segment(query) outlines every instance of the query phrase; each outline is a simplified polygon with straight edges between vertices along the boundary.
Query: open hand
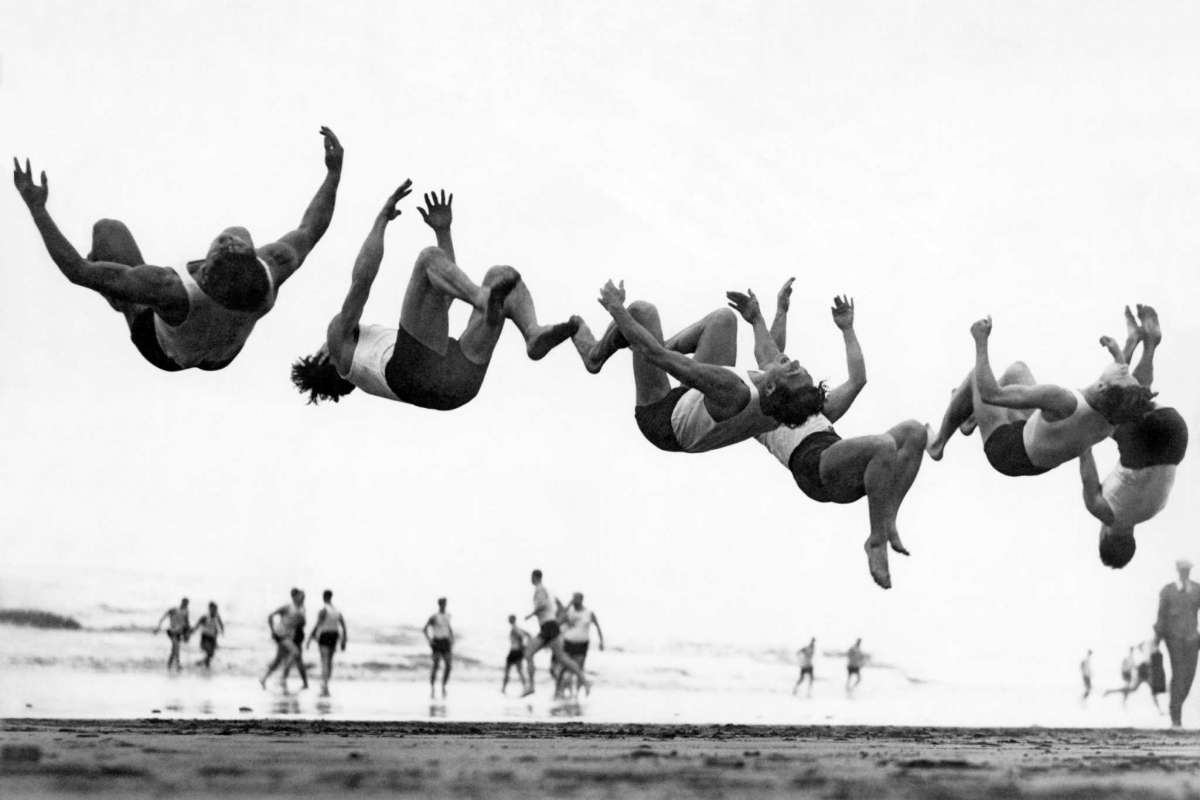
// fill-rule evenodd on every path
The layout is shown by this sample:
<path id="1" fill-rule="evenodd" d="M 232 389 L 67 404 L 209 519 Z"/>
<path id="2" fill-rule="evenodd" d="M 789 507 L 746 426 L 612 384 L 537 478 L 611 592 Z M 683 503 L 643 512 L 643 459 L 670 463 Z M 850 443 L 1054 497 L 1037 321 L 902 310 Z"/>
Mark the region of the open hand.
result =
<path id="1" fill-rule="evenodd" d="M 436 231 L 449 229 L 452 221 L 452 208 L 453 194 L 451 193 L 448 198 L 443 188 L 440 199 L 437 192 L 426 193 L 423 198 L 428 209 L 418 206 L 418 210 L 426 224 Z"/>
<path id="2" fill-rule="evenodd" d="M 610 278 L 600 290 L 599 303 L 607 310 L 611 312 L 623 307 L 626 295 L 623 279 L 618 286 L 614 285 Z"/>
<path id="3" fill-rule="evenodd" d="M 746 293 L 730 291 L 726 295 L 730 307 L 739 313 L 746 322 L 753 323 L 762 315 L 758 299 L 751 289 L 747 289 Z"/>
<path id="4" fill-rule="evenodd" d="M 831 308 L 832 317 L 836 326 L 843 331 L 852 329 L 854 322 L 854 300 L 844 295 L 839 297 L 835 296 L 833 300 L 834 305 Z"/>
<path id="5" fill-rule="evenodd" d="M 34 183 L 30 163 L 27 157 L 23 170 L 14 156 L 14 184 L 22 198 L 30 208 L 39 207 L 44 207 L 48 196 L 48 184 L 46 174 L 44 170 L 40 174 L 40 185 Z"/>
<path id="6" fill-rule="evenodd" d="M 990 315 L 982 319 L 978 320 L 972 324 L 970 330 L 971 334 L 976 341 L 986 340 L 989 337 L 992 330 L 992 321 Z"/>
<path id="7" fill-rule="evenodd" d="M 400 186 L 390 195 L 381 212 L 381 216 L 385 217 L 389 221 L 396 219 L 402 213 L 397 206 L 398 202 L 411 193 L 411 180 L 406 179 L 404 183 Z"/>
<path id="8" fill-rule="evenodd" d="M 777 311 L 785 312 L 789 310 L 793 284 L 795 279 L 794 277 L 790 277 L 785 282 L 777 294 Z"/>
<path id="9" fill-rule="evenodd" d="M 328 170 L 341 172 L 344 155 L 344 150 L 335 134 L 327 126 L 321 126 L 320 131 L 324 141 L 325 159 L 325 164 Z"/>

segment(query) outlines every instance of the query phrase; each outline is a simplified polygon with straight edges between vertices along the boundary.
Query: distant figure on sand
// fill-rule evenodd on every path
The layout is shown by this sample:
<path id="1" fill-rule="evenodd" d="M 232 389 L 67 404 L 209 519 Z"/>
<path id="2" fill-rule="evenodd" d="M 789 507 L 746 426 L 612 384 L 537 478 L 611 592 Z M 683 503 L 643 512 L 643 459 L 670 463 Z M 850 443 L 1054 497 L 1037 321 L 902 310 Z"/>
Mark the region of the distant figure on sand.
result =
<path id="1" fill-rule="evenodd" d="M 189 624 L 188 611 L 189 600 L 185 597 L 181 599 L 179 606 L 168 609 L 161 617 L 153 632 L 154 636 L 158 634 L 162 628 L 164 621 L 169 622 L 166 633 L 170 642 L 170 651 L 166 666 L 169 671 L 173 666 L 176 671 L 181 671 L 180 654 L 180 644 L 188 638 L 191 629 Z"/>
<path id="2" fill-rule="evenodd" d="M 505 661 L 502 686 L 502 694 L 506 692 L 512 668 L 516 668 L 523 687 L 527 685 L 524 667 L 525 651 L 532 639 L 528 632 L 519 626 L 515 614 L 508 617 L 510 646 Z"/>
<path id="3" fill-rule="evenodd" d="M 1185 455 L 1188 441 L 1188 429 L 1183 417 L 1172 407 L 1156 407 L 1137 420 L 1119 425 L 1111 436 L 1118 444 L 1119 462 L 1101 484 L 1090 447 L 1080 455 L 1079 463 L 1085 508 L 1101 522 L 1099 546 L 1101 562 L 1111 567 L 1120 568 L 1130 561 L 1135 552 L 1134 526 L 1150 519 L 1165 507 L 1175 479 L 1176 468 Z M 1151 306 L 1138 305 L 1136 321 L 1129 307 L 1125 308 L 1127 336 L 1122 356 L 1127 364 L 1139 343 L 1143 346 L 1142 355 L 1132 374 L 1143 387 L 1149 388 L 1153 380 L 1153 357 L 1162 336 L 1157 314 Z"/>
<path id="4" fill-rule="evenodd" d="M 815 637 L 813 637 L 808 644 L 797 651 L 800 665 L 800 674 L 793 688 L 793 695 L 797 694 L 800 687 L 807 678 L 808 684 L 807 697 L 811 698 L 814 679 L 813 663 L 815 651 Z"/>
<path id="5" fill-rule="evenodd" d="M 1104 696 L 1118 693 L 1122 695 L 1123 703 L 1144 684 L 1150 689 L 1152 700 L 1156 708 L 1161 712 L 1158 701 L 1151 679 L 1151 654 L 1157 650 L 1157 643 L 1152 640 L 1129 648 L 1128 652 L 1121 665 L 1121 672 L 1124 683 L 1122 687 L 1105 691 Z"/>
<path id="6" fill-rule="evenodd" d="M 510 266 L 491 266 L 479 286 L 459 268 L 450 234 L 452 195 L 425 194 L 426 209 L 418 209 L 435 234 L 438 247 L 426 247 L 418 256 L 405 293 L 397 327 L 361 323 L 361 317 L 383 257 L 385 228 L 402 212 L 395 205 L 411 191 L 408 180 L 391 195 L 377 216 L 354 266 L 350 288 L 339 313 L 329 322 L 325 344 L 312 356 L 303 357 L 292 366 L 292 383 L 314 403 L 320 400 L 337 400 L 357 387 L 376 396 L 434 410 L 453 410 L 473 400 L 480 390 L 506 319 L 512 321 L 524 337 L 528 357 L 538 361 L 577 330 L 577 317 L 553 326 L 540 325 L 537 318 L 531 293 L 519 273 Z M 474 309 L 459 339 L 448 336 L 449 309 L 456 298 Z"/>
<path id="7" fill-rule="evenodd" d="M 275 670 L 282 668 L 281 684 L 286 692 L 287 670 L 295 662 L 300 659 L 300 651 L 295 641 L 295 634 L 298 629 L 303 630 L 304 623 L 303 600 L 303 592 L 295 587 L 290 592 L 291 602 L 280 607 L 270 613 L 267 618 L 268 628 L 277 648 L 275 657 L 260 680 L 260 685 L 265 689 L 266 681 Z"/>
<path id="8" fill-rule="evenodd" d="M 1084 658 L 1080 663 L 1080 671 L 1084 689 L 1081 701 L 1086 701 L 1089 697 L 1091 693 L 1093 680 L 1092 659 L 1093 651 L 1089 649 Z"/>
<path id="9" fill-rule="evenodd" d="M 585 671 L 585 667 L 590 645 L 590 631 L 593 626 L 597 629 L 599 651 L 605 650 L 603 633 L 595 613 L 590 609 L 584 607 L 584 597 L 582 593 L 576 592 L 565 610 L 563 620 L 563 652 L 576 662 L 581 672 Z M 577 675 L 572 688 L 568 673 L 564 670 L 559 673 L 558 694 L 563 694 L 569 689 L 577 695 L 580 684 Z"/>
<path id="10" fill-rule="evenodd" d="M 451 671 L 454 636 L 450 620 L 450 614 L 446 613 L 447 598 L 442 597 L 437 599 L 438 611 L 429 618 L 423 628 L 423 633 L 430 646 L 432 655 L 432 665 L 430 677 L 430 697 L 435 698 L 435 686 L 438 673 L 439 664 L 443 664 L 441 687 L 443 700 L 446 696 L 446 685 Z"/>
<path id="11" fill-rule="evenodd" d="M 867 382 L 865 362 L 854 328 L 854 300 L 835 296 L 831 310 L 834 325 L 842 332 L 849 378 L 823 396 L 818 412 L 796 427 L 780 426 L 755 438 L 790 471 L 798 489 L 815 502 L 848 504 L 867 497 L 869 533 L 864 546 L 872 579 L 885 590 L 891 586 L 887 547 L 907 556 L 896 526 L 898 512 L 920 469 L 926 444 L 926 428 L 915 419 L 905 420 L 880 434 L 841 439 L 831 424 L 841 418 L 849 409 Z M 754 329 L 755 357 L 762 365 L 776 360 L 786 343 L 786 332 L 792 280 L 788 280 L 778 294 L 775 318 L 769 330 L 753 291 L 726 293 L 730 303 Z"/>
<path id="12" fill-rule="evenodd" d="M 1190 580 L 1190 574 L 1193 564 L 1189 559 L 1179 559 L 1176 563 L 1178 579 L 1164 586 L 1160 592 L 1157 617 L 1154 628 L 1155 634 L 1155 644 L 1165 642 L 1171 667 L 1169 709 L 1173 727 L 1180 727 L 1182 723 L 1182 706 L 1188 695 L 1195 675 L 1200 644 L 1200 631 L 1197 624 L 1197 617 L 1200 612 L 1200 583 Z"/>
<path id="13" fill-rule="evenodd" d="M 699 453 L 725 447 L 769 431 L 781 424 L 797 426 L 821 410 L 825 392 L 797 362 L 782 354 L 754 371 L 735 371 L 738 329 L 736 316 L 729 308 L 719 308 L 664 342 L 658 311 L 652 304 L 639 300 L 626 307 L 623 282 L 619 287 L 608 281 L 602 289 L 599 301 L 614 320 L 598 342 L 583 322 L 573 339 L 588 370 L 596 373 L 619 348 L 631 347 L 635 393 L 635 420 L 643 436 L 653 445 L 667 452 Z M 671 376 L 682 384 L 672 389 Z"/>
<path id="14" fill-rule="evenodd" d="M 861 637 L 846 651 L 847 667 L 846 694 L 850 695 L 854 689 L 858 686 L 861 681 L 861 669 L 865 661 L 865 656 L 861 648 Z"/>
<path id="15" fill-rule="evenodd" d="M 317 640 L 321 661 L 322 672 L 321 677 L 322 685 L 321 696 L 329 696 L 329 682 L 332 674 L 334 654 L 340 642 L 341 651 L 345 651 L 349 639 L 344 616 L 332 603 L 333 591 L 326 589 L 323 593 L 323 607 L 319 612 L 305 647 L 310 646 L 314 638 Z"/>
<path id="16" fill-rule="evenodd" d="M 526 646 L 525 657 L 527 672 L 527 682 L 522 697 L 532 695 L 535 690 L 535 676 L 534 657 L 543 647 L 549 647 L 559 665 L 577 677 L 585 690 L 590 691 L 591 683 L 586 677 L 575 660 L 565 653 L 558 620 L 561 610 L 561 602 L 544 586 L 542 570 L 534 569 L 531 574 L 531 582 L 534 587 L 533 603 L 534 609 L 525 619 L 536 618 L 540 624 L 539 631 Z"/>
<path id="17" fill-rule="evenodd" d="M 27 205 L 51 258 L 69 281 L 101 294 L 113 309 L 125 316 L 132 342 L 145 359 L 161 370 L 173 372 L 191 368 L 219 371 L 238 355 L 258 320 L 273 308 L 279 288 L 301 265 L 330 224 L 343 162 L 343 149 L 331 129 L 321 127 L 325 153 L 326 176 L 296 230 L 257 249 L 246 227 L 228 227 L 213 240 L 204 258 L 169 268 L 148 265 L 128 228 L 122 222 L 104 218 L 93 226 L 91 251 L 85 260 L 62 234 L 45 209 L 48 191 L 45 171 L 36 185 L 28 159 L 23 170 L 14 158 L 14 184 Z M 221 182 L 223 192 L 238 192 L 237 186 L 253 179 L 243 175 L 228 175 Z M 183 186 L 170 200 L 174 203 L 193 194 Z"/>
<path id="18" fill-rule="evenodd" d="M 196 664 L 208 669 L 211 667 L 211 662 L 217 648 L 217 641 L 218 635 L 224 635 L 224 626 L 216 602 L 209 602 L 207 613 L 199 618 L 193 630 L 200 630 L 200 647 L 206 656 Z"/>
<path id="19" fill-rule="evenodd" d="M 996 380 L 989 361 L 988 342 L 993 327 L 990 316 L 972 323 L 971 332 L 976 348 L 976 366 L 953 395 L 938 432 L 929 439 L 928 451 L 932 459 L 939 460 L 955 430 L 969 431 L 978 426 L 988 461 L 998 472 L 1011 477 L 1040 475 L 1083 454 L 1090 447 L 1111 435 L 1118 425 L 1137 420 L 1153 409 L 1153 393 L 1130 374 L 1119 346 L 1107 335 L 1099 340 L 1114 360 L 1103 370 L 1099 378 L 1079 391 L 1052 384 L 1038 384 L 1024 362 L 1015 362 Z"/>

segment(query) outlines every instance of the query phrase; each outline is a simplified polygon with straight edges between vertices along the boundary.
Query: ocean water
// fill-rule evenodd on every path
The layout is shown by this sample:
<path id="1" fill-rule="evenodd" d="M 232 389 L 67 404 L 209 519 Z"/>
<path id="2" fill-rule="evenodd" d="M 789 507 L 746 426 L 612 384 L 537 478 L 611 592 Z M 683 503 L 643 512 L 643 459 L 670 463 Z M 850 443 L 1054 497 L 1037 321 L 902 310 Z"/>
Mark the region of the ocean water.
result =
<path id="1" fill-rule="evenodd" d="M 861 685 L 849 696 L 844 689 L 844 658 L 819 654 L 812 697 L 790 693 L 798 673 L 792 653 L 778 648 L 667 640 L 648 644 L 626 643 L 599 653 L 594 642 L 587 666 L 596 683 L 591 695 L 572 702 L 554 701 L 547 678 L 548 654 L 538 655 L 539 691 L 522 700 L 515 672 L 507 696 L 499 692 L 506 638 L 503 627 L 483 632 L 460 629 L 448 699 L 430 701 L 428 649 L 419 629 L 350 618 L 349 648 L 337 654 L 330 698 L 318 697 L 319 658 L 315 646 L 305 652 L 313 688 L 303 692 L 294 673 L 287 691 L 275 675 L 263 691 L 257 680 L 275 652 L 266 632 L 265 614 L 241 615 L 225 609 L 226 629 L 210 671 L 199 667 L 198 635 L 182 647 L 183 672 L 169 674 L 164 667 L 170 644 L 164 634 L 152 635 L 153 625 L 165 608 L 152 602 L 109 604 L 78 600 L 64 609 L 83 624 L 82 630 L 51 630 L 0 623 L 0 717 L 107 718 L 257 718 L 283 716 L 358 720 L 553 721 L 664 723 L 936 725 L 955 726 L 1164 726 L 1145 689 L 1122 704 L 1120 697 L 1094 697 L 1081 704 L 1079 684 L 1065 680 L 1040 682 L 1037 675 L 1013 674 L 1005 680 L 970 674 L 924 676 L 878 658 L 864 669 Z M 42 592 L 26 586 L 25 598 Z"/>

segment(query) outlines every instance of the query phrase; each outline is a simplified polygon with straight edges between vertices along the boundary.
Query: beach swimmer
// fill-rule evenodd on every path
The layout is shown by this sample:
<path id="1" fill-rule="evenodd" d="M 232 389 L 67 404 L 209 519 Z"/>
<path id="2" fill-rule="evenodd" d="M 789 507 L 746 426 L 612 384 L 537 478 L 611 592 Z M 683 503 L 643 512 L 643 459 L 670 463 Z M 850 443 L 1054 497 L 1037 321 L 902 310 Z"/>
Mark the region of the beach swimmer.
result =
<path id="1" fill-rule="evenodd" d="M 215 602 L 209 602 L 207 612 L 198 619 L 193 631 L 199 630 L 200 634 L 200 647 L 205 656 L 197 665 L 209 669 L 217 647 L 218 635 L 224 635 L 224 625 Z"/>
<path id="2" fill-rule="evenodd" d="M 431 615 L 423 628 L 423 633 L 430 647 L 432 656 L 432 666 L 430 676 L 430 697 L 434 698 L 439 665 L 443 667 L 441 684 L 442 698 L 447 697 L 446 685 L 451 671 L 453 656 L 454 634 L 450 619 L 451 615 L 446 612 L 447 598 L 443 597 L 437 599 L 438 611 Z"/>
<path id="3" fill-rule="evenodd" d="M 161 617 L 153 632 L 154 636 L 158 634 L 162 628 L 164 622 L 168 622 L 166 634 L 170 642 L 170 650 L 166 666 L 169 672 L 173 667 L 176 671 L 181 671 L 180 654 L 180 645 L 188 638 L 190 631 L 188 606 L 190 601 L 185 597 L 180 600 L 179 606 L 168 609 Z"/>
<path id="4" fill-rule="evenodd" d="M 522 697 L 532 695 L 535 690 L 535 671 L 533 658 L 542 648 L 549 647 L 560 667 L 572 673 L 580 682 L 586 691 L 590 691 L 591 684 L 575 661 L 564 652 L 560 629 L 559 618 L 562 611 L 562 604 L 549 590 L 543 582 L 543 573 L 536 568 L 531 574 L 531 582 L 534 587 L 533 602 L 534 609 L 525 619 L 536 618 L 540 627 L 537 635 L 530 640 L 525 649 L 525 657 L 527 673 L 527 682 Z"/>
<path id="5" fill-rule="evenodd" d="M 584 672 L 590 646 L 590 628 L 595 627 L 598 637 L 598 650 L 604 651 L 604 636 L 597 617 L 591 609 L 584 606 L 584 594 L 575 592 L 570 603 L 566 608 L 563 615 L 563 650 L 566 655 L 573 659 L 579 668 L 580 672 Z M 570 681 L 566 670 L 562 670 L 559 674 L 558 694 L 564 694 Z M 576 675 L 572 692 L 577 694 L 580 684 Z"/>
<path id="6" fill-rule="evenodd" d="M 508 619 L 509 627 L 509 650 L 506 656 L 503 674 L 503 678 L 501 692 L 505 694 L 511 672 L 515 666 L 523 687 L 527 684 L 524 667 L 524 653 L 532 638 L 529 633 L 517 624 L 517 619 L 515 615 L 509 615 Z"/>
<path id="7" fill-rule="evenodd" d="M 812 637 L 807 645 L 797 651 L 800 667 L 800 674 L 793 688 L 793 695 L 797 694 L 800 687 L 807 678 L 808 684 L 807 697 L 811 698 L 814 679 L 814 671 L 815 637 Z"/>
<path id="8" fill-rule="evenodd" d="M 305 647 L 311 645 L 313 639 L 317 641 L 321 659 L 321 679 L 322 683 L 321 696 L 329 697 L 329 683 L 332 675 L 334 654 L 340 642 L 341 651 L 345 651 L 348 641 L 348 635 L 344 615 L 332 603 L 333 591 L 326 589 L 323 593 L 323 607 L 319 612 Z"/>
<path id="9" fill-rule="evenodd" d="M 302 630 L 304 625 L 303 592 L 297 588 L 290 590 L 291 602 L 272 611 L 267 618 L 268 628 L 276 645 L 276 655 L 264 674 L 260 679 L 260 685 L 265 689 L 266 681 L 275 670 L 283 668 L 282 685 L 286 692 L 287 669 L 300 658 L 300 651 L 295 642 L 295 633 L 298 628 Z"/>

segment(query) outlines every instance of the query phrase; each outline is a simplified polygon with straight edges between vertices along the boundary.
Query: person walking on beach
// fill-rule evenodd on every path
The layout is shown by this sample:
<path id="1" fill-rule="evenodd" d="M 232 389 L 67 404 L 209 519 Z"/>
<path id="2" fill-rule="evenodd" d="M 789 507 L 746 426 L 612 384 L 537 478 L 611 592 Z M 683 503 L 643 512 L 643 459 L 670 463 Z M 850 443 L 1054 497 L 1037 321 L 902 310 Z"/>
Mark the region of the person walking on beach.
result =
<path id="1" fill-rule="evenodd" d="M 332 674 L 334 653 L 340 642 L 342 652 L 346 649 L 348 634 L 344 616 L 332 603 L 333 591 L 326 589 L 323 593 L 324 606 L 318 613 L 316 621 L 305 646 L 310 646 L 314 638 L 317 640 L 321 659 L 321 679 L 322 683 L 321 696 L 325 697 L 329 696 L 329 682 Z"/>
<path id="2" fill-rule="evenodd" d="M 1127 702 L 1128 697 L 1135 692 L 1144 684 L 1151 688 L 1151 694 L 1155 707 L 1159 708 L 1157 695 L 1153 691 L 1151 684 L 1150 654 L 1156 648 L 1156 644 L 1152 640 L 1137 646 L 1130 646 L 1126 656 L 1123 660 L 1121 666 L 1121 673 L 1124 683 L 1122 687 L 1105 691 L 1104 696 L 1118 693 L 1122 695 L 1123 705 Z"/>
<path id="3" fill-rule="evenodd" d="M 439 664 L 443 665 L 441 687 L 443 700 L 447 695 L 446 685 L 451 671 L 454 636 L 450 620 L 450 614 L 446 613 L 447 598 L 443 597 L 437 599 L 438 610 L 427 621 L 422 631 L 430 646 L 432 655 L 432 667 L 430 677 L 430 698 L 435 698 L 435 688 L 438 672 Z"/>
<path id="4" fill-rule="evenodd" d="M 939 461 L 952 434 L 968 425 L 979 428 L 987 460 L 997 472 L 1012 477 L 1040 475 L 1083 454 L 1088 448 L 1110 436 L 1119 424 L 1136 421 L 1153 409 L 1152 392 L 1131 375 L 1120 348 L 1112 337 L 1102 337 L 1100 342 L 1113 358 L 1096 380 L 1079 391 L 1052 384 L 1038 384 L 1024 362 L 1015 362 L 997 379 L 989 362 L 988 345 L 993 323 L 988 316 L 972 324 L 970 331 L 976 347 L 976 366 L 954 393 L 938 431 L 928 439 L 927 450 L 931 458 Z"/>
<path id="5" fill-rule="evenodd" d="M 811 698 L 814 679 L 813 661 L 815 652 L 815 637 L 811 637 L 809 644 L 804 647 L 800 648 L 797 652 L 800 664 L 800 673 L 797 681 L 793 688 L 793 695 L 797 694 L 800 687 L 807 677 L 808 682 L 807 697 Z"/>
<path id="6" fill-rule="evenodd" d="M 525 619 L 536 618 L 540 625 L 538 634 L 531 639 L 525 650 L 525 657 L 527 672 L 527 682 L 522 697 L 532 695 L 535 690 L 535 678 L 534 655 L 545 647 L 549 647 L 560 667 L 570 672 L 577 677 L 586 691 L 590 691 L 591 684 L 575 661 L 565 653 L 560 632 L 559 618 L 562 611 L 562 604 L 548 589 L 543 582 L 543 573 L 539 568 L 531 572 L 531 582 L 534 587 L 533 603 L 534 609 Z"/>
<path id="7" fill-rule="evenodd" d="M 1092 667 L 1092 659 L 1093 651 L 1089 649 L 1084 658 L 1080 663 L 1080 671 L 1084 689 L 1081 701 L 1086 701 L 1089 697 L 1092 691 L 1093 672 Z"/>
<path id="8" fill-rule="evenodd" d="M 1197 624 L 1197 617 L 1200 612 L 1200 583 L 1190 580 L 1190 572 L 1194 564 L 1189 559 L 1179 559 L 1176 563 L 1178 579 L 1164 586 L 1160 592 L 1157 616 L 1154 628 L 1156 647 L 1159 642 L 1165 642 L 1171 667 L 1169 707 L 1172 727 L 1182 727 L 1182 705 L 1189 693 L 1195 674 L 1200 646 L 1200 631 Z"/>
<path id="9" fill-rule="evenodd" d="M 303 592 L 297 588 L 293 588 L 290 593 L 292 601 L 272 611 L 267 618 L 268 628 L 277 648 L 275 657 L 260 680 L 260 685 L 265 689 L 267 680 L 275 670 L 283 668 L 282 685 L 286 692 L 287 669 L 301 656 L 295 641 L 295 632 L 298 627 L 303 629 L 304 619 L 302 608 L 303 600 Z"/>
<path id="10" fill-rule="evenodd" d="M 298 618 L 295 623 L 291 638 L 296 648 L 296 656 L 293 663 L 284 667 L 283 680 L 286 684 L 292 666 L 296 667 L 302 680 L 302 690 L 308 688 L 307 669 L 303 656 L 304 644 L 304 630 L 307 623 L 306 609 L 305 605 L 306 593 L 302 590 L 297 589 L 296 594 L 298 609 Z"/>
<path id="11" fill-rule="evenodd" d="M 48 187 L 44 170 L 37 185 L 27 158 L 23 170 L 14 158 L 14 182 L 33 219 L 52 260 L 69 281 L 99 293 L 126 320 L 132 342 L 144 358 L 160 370 L 174 372 L 192 368 L 211 371 L 224 368 L 239 354 L 258 320 L 273 308 L 279 287 L 298 270 L 331 222 L 343 162 L 344 150 L 331 130 L 322 126 L 326 175 L 304 214 L 298 228 L 274 242 L 256 248 L 248 230 L 241 226 L 225 228 L 212 242 L 204 258 L 173 267 L 152 266 L 145 261 L 129 229 L 119 221 L 103 218 L 93 226 L 91 250 L 85 260 L 62 234 L 46 210 Z M 234 192 L 248 177 L 230 174 L 223 182 L 223 192 Z M 190 196 L 182 186 L 171 202 Z"/>
<path id="12" fill-rule="evenodd" d="M 512 667 L 516 668 L 523 687 L 527 684 L 524 667 L 524 653 L 532 638 L 529 633 L 517 624 L 517 619 L 515 615 L 508 615 L 510 647 L 505 660 L 502 687 L 502 694 L 506 693 L 506 689 L 508 684 Z"/>
<path id="13" fill-rule="evenodd" d="M 582 673 L 584 671 L 590 645 L 590 629 L 595 626 L 598 636 L 598 650 L 605 651 L 604 636 L 597 617 L 591 609 L 584 607 L 584 597 L 582 593 L 575 592 L 570 603 L 565 610 L 563 618 L 563 652 L 575 661 Z M 569 689 L 577 695 L 580 684 L 577 675 L 573 683 L 565 670 L 560 670 L 558 678 L 558 694 L 563 695 Z"/>
<path id="14" fill-rule="evenodd" d="M 847 665 L 847 677 L 845 689 L 848 696 L 855 690 L 861 681 L 861 669 L 865 660 L 865 656 L 862 651 L 861 646 L 861 637 L 846 651 Z"/>
<path id="15" fill-rule="evenodd" d="M 382 262 L 386 226 L 402 213 L 395 206 L 410 191 L 411 181 L 407 181 L 390 196 L 374 222 L 353 267 L 350 287 L 340 311 L 328 324 L 325 343 L 314 355 L 302 357 L 292 365 L 292 382 L 301 393 L 308 393 L 310 403 L 338 399 L 356 388 L 375 396 L 433 410 L 454 410 L 473 400 L 481 389 L 506 320 L 511 320 L 524 337 L 527 356 L 534 361 L 542 358 L 576 331 L 578 318 L 550 326 L 539 324 L 531 294 L 519 271 L 510 266 L 491 266 L 477 285 L 459 268 L 450 234 L 453 196 L 425 194 L 427 208 L 418 210 L 435 233 L 437 246 L 423 249 L 418 256 L 404 296 L 397 327 L 361 323 L 361 316 Z M 465 328 L 457 339 L 449 335 L 449 313 L 455 299 L 473 308 Z"/>
<path id="16" fill-rule="evenodd" d="M 181 671 L 180 654 L 181 643 L 187 639 L 191 629 L 189 623 L 188 610 L 189 600 L 185 596 L 180 602 L 179 606 L 168 609 L 161 617 L 153 632 L 154 636 L 158 634 L 162 628 L 164 621 L 169 622 L 166 633 L 170 642 L 170 651 L 166 666 L 169 672 L 173 666 L 176 671 Z"/>
<path id="17" fill-rule="evenodd" d="M 224 625 L 219 613 L 217 603 L 209 601 L 207 613 L 199 618 L 193 630 L 200 630 L 200 647 L 206 656 L 196 664 L 207 669 L 211 668 L 211 662 L 217 648 L 217 635 L 224 635 Z"/>

